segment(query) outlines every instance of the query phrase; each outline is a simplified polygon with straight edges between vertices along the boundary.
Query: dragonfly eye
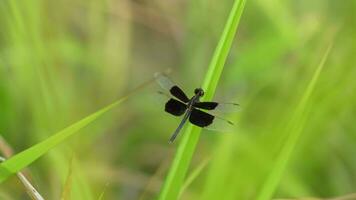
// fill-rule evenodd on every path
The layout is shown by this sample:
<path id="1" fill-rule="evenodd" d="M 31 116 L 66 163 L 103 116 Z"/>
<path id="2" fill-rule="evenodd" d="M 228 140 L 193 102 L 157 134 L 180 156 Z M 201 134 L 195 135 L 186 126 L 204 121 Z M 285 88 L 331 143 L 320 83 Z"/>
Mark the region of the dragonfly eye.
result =
<path id="1" fill-rule="evenodd" d="M 196 88 L 194 92 L 196 95 L 203 96 L 204 94 L 204 93 L 203 89 L 199 88 Z"/>

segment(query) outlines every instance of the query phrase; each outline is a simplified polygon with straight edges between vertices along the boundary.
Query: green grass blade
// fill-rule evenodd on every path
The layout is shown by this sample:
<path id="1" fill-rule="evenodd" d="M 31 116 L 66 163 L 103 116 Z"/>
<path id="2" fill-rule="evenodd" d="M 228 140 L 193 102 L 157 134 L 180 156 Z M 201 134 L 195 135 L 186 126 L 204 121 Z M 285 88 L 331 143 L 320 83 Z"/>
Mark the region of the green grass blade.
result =
<path id="1" fill-rule="evenodd" d="M 2 182 L 10 176 L 14 174 L 30 164 L 69 137 L 76 133 L 80 130 L 88 125 L 102 115 L 116 106 L 122 102 L 127 98 L 123 98 L 119 100 L 86 117 L 83 119 L 57 133 L 45 140 L 19 153 L 0 164 L 0 182 Z"/>
<path id="2" fill-rule="evenodd" d="M 131 91 L 125 96 L 113 103 L 107 106 L 88 116 L 66 128 L 56 133 L 52 136 L 45 140 L 19 153 L 0 164 L 0 183 L 7 179 L 10 176 L 14 174 L 27 166 L 46 153 L 57 145 L 63 142 L 68 138 L 76 133 L 88 125 L 107 112 L 113 108 L 117 106 L 126 100 L 132 95 L 138 91 L 154 81 L 154 79 L 150 79 L 137 87 Z"/>
<path id="3" fill-rule="evenodd" d="M 281 150 L 281 152 L 278 156 L 272 171 L 267 178 L 266 181 L 262 187 L 262 189 L 258 196 L 257 200 L 267 200 L 271 199 L 285 170 L 294 150 L 298 140 L 303 130 L 307 117 L 308 110 L 306 109 L 310 98 L 315 88 L 315 86 L 328 56 L 331 49 L 332 45 L 329 45 L 318 66 L 314 73 L 312 78 L 307 87 L 295 111 L 293 116 L 290 121 L 287 131 L 289 132 L 289 136 L 287 140 Z"/>
<path id="4" fill-rule="evenodd" d="M 104 198 L 104 196 L 109 184 L 107 184 L 103 190 L 98 198 L 98 200 L 103 200 Z"/>
<path id="5" fill-rule="evenodd" d="M 234 171 L 227 167 L 232 165 L 231 161 L 236 159 L 236 155 L 233 152 L 233 148 L 235 147 L 236 143 L 233 137 L 233 134 L 225 134 L 224 137 L 218 138 L 221 140 L 215 144 L 218 148 L 215 148 L 214 155 L 212 156 L 212 160 L 208 170 L 204 185 L 204 188 L 201 194 L 202 199 L 218 199 L 222 197 L 221 192 L 226 190 L 226 185 L 224 184 L 228 179 L 228 177 L 232 178 L 232 175 Z M 226 191 L 225 195 L 228 192 Z M 231 173 L 231 175 L 228 174 Z"/>
<path id="6" fill-rule="evenodd" d="M 202 87 L 206 92 L 203 98 L 204 100 L 208 100 L 212 99 L 223 69 L 227 57 L 237 30 L 238 25 L 245 5 L 246 0 L 235 0 L 234 4 L 230 13 L 230 15 L 224 29 L 217 47 L 216 48 L 213 57 L 211 61 L 207 72 L 205 76 L 204 82 Z"/>
<path id="7" fill-rule="evenodd" d="M 245 0 L 235 0 L 233 6 L 217 47 L 215 51 L 204 80 L 203 88 L 206 92 L 203 100 L 211 100 L 214 94 L 227 57 L 232 44 L 245 4 Z M 198 142 L 201 129 L 193 126 L 189 124 L 185 130 L 171 167 L 160 194 L 159 199 L 164 200 L 172 200 L 177 199 L 183 183 L 192 157 L 197 143 Z"/>
<path id="8" fill-rule="evenodd" d="M 178 197 L 180 197 L 177 199 L 181 199 L 181 198 L 184 192 L 192 183 L 202 172 L 206 167 L 209 163 L 210 162 L 210 158 L 204 160 L 198 165 L 196 169 L 193 170 L 189 176 L 188 176 L 183 185 L 181 188 L 181 190 Z"/>
<path id="9" fill-rule="evenodd" d="M 73 175 L 73 160 L 74 158 L 73 155 L 69 163 L 68 172 L 63 189 L 62 193 L 61 198 L 60 200 L 70 200 L 71 198 L 72 189 Z"/>

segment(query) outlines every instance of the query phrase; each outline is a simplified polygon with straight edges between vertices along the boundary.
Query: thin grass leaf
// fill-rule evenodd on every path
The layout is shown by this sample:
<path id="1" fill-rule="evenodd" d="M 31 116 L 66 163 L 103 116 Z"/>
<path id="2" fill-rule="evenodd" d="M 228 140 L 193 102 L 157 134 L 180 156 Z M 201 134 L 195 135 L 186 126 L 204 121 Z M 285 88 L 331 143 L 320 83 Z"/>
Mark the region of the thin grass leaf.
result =
<path id="1" fill-rule="evenodd" d="M 78 160 L 74 159 L 73 160 L 73 171 L 75 171 L 76 172 L 72 175 L 73 177 L 72 198 L 76 200 L 77 199 L 94 200 L 95 198 L 91 187 L 90 186 L 90 180 L 87 175 L 86 170 L 83 170 L 87 167 L 86 165 L 82 165 Z"/>
<path id="2" fill-rule="evenodd" d="M 74 157 L 72 156 L 69 163 L 68 172 L 65 183 L 63 189 L 61 197 L 61 200 L 70 200 L 71 198 L 72 185 L 73 173 L 73 161 Z"/>
<path id="3" fill-rule="evenodd" d="M 272 171 L 267 178 L 258 196 L 257 200 L 267 200 L 271 199 L 285 170 L 294 150 L 298 140 L 299 139 L 307 119 L 308 110 L 307 105 L 312 94 L 315 88 L 315 86 L 322 70 L 330 51 L 333 44 L 330 44 L 327 49 L 322 58 L 317 68 L 314 73 L 312 78 L 307 87 L 294 113 L 287 128 L 287 132 L 290 132 L 289 136 L 276 160 L 275 164 L 272 169 Z"/>
<path id="4" fill-rule="evenodd" d="M 98 200 L 103 200 L 104 198 L 105 193 L 109 185 L 110 184 L 106 184 L 105 187 L 98 198 Z"/>
<path id="5" fill-rule="evenodd" d="M 44 200 L 44 199 L 41 195 L 34 187 L 24 175 L 20 172 L 18 172 L 17 175 L 20 180 L 25 187 L 26 189 L 26 191 L 33 200 Z"/>
<path id="6" fill-rule="evenodd" d="M 217 47 L 216 48 L 204 80 L 203 87 L 205 94 L 203 100 L 211 100 L 214 94 L 227 57 L 233 41 L 245 4 L 245 0 L 235 0 L 233 6 Z M 189 124 L 186 128 L 171 167 L 160 194 L 159 199 L 164 200 L 172 200 L 177 199 L 186 175 L 187 171 L 201 132 L 201 128 L 196 127 Z"/>
<path id="7" fill-rule="evenodd" d="M 63 142 L 68 138 L 76 133 L 94 121 L 104 114 L 120 104 L 125 101 L 128 97 L 149 84 L 155 80 L 152 79 L 140 85 L 124 97 L 109 105 L 90 115 L 66 128 L 56 133 L 52 136 L 45 140 L 19 153 L 0 164 L 0 183 L 7 179 L 10 176 L 16 173 L 33 162 L 53 148 L 57 145 Z"/>
<path id="8" fill-rule="evenodd" d="M 234 148 L 236 144 L 234 140 L 231 135 L 226 134 L 221 139 L 219 143 L 215 144 L 219 146 L 215 151 L 212 157 L 212 161 L 210 165 L 209 164 L 209 169 L 207 174 L 204 188 L 201 194 L 202 199 L 218 199 L 222 196 L 220 192 L 226 190 L 226 186 L 225 184 L 228 178 L 226 177 L 232 177 L 228 175 L 233 170 L 226 167 L 231 165 L 231 160 L 236 160 L 236 155 L 234 154 L 232 149 Z"/>
<path id="9" fill-rule="evenodd" d="M 53 148 L 57 145 L 63 142 L 64 140 L 73 135 L 94 121 L 105 113 L 121 103 L 125 99 L 121 99 L 116 102 L 88 116 L 74 124 L 57 133 L 45 140 L 17 154 L 4 162 L 0 164 L 0 182 L 2 182 L 10 176 L 15 173 L 19 171 L 33 162 Z"/>
<path id="10" fill-rule="evenodd" d="M 210 159 L 206 159 L 202 161 L 195 170 L 193 170 L 191 174 L 188 176 L 183 185 L 181 188 L 178 199 L 182 199 L 181 198 L 184 192 L 191 184 L 201 173 L 206 167 L 210 161 Z"/>

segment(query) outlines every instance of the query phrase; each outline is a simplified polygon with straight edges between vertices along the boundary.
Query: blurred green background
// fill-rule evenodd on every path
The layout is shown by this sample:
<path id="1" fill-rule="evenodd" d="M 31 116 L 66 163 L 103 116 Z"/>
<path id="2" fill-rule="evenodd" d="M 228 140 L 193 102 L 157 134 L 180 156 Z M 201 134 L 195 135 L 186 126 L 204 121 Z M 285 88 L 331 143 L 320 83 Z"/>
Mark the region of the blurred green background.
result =
<path id="1" fill-rule="evenodd" d="M 189 171 L 203 168 L 181 195 L 181 199 L 256 199 L 288 135 L 285 128 L 300 100 L 329 43 L 334 43 L 308 105 L 308 118 L 274 198 L 279 198 L 340 196 L 356 192 L 356 13 L 356 1 L 318 0 L 285 1 L 269 0 L 248 0 L 231 51 L 214 99 L 222 101 L 238 101 L 241 105 L 241 111 L 235 115 L 230 116 L 237 124 L 234 134 L 226 134 L 203 131 Z M 191 94 L 194 88 L 200 86 L 232 5 L 232 0 L 221 1 L 217 0 L 168 1 L 160 0 L 66 0 L 56 1 L 34 0 L 2 0 L 0 4 L 0 133 L 16 152 L 20 152 L 56 132 L 123 96 L 137 86 L 151 78 L 155 72 L 172 68 L 171 78 Z M 32 182 L 45 199 L 60 199 L 69 169 L 72 169 L 71 199 L 98 199 L 102 193 L 104 199 L 153 199 L 157 197 L 174 155 L 178 143 L 169 146 L 167 140 L 180 121 L 163 112 L 163 104 L 155 102 L 156 88 L 153 83 L 137 93 L 111 112 L 38 160 L 27 169 Z M 0 185 L 0 199 L 30 199 L 15 176 Z"/>

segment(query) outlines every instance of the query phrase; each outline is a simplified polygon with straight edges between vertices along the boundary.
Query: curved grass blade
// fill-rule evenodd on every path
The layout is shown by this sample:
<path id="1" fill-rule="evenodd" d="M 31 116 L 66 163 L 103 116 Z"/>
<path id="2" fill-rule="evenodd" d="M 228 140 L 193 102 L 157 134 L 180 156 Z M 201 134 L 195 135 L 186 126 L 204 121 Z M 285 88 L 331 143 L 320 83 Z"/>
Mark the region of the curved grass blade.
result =
<path id="1" fill-rule="evenodd" d="M 309 110 L 307 108 L 312 94 L 315 88 L 315 86 L 328 56 L 332 46 L 332 44 L 330 44 L 327 49 L 314 73 L 312 78 L 307 87 L 295 111 L 293 116 L 290 121 L 287 128 L 289 135 L 277 158 L 272 171 L 267 178 L 258 196 L 257 200 L 267 200 L 271 199 L 286 168 L 289 160 L 292 157 L 293 151 L 302 132 L 306 122 Z"/>
<path id="2" fill-rule="evenodd" d="M 56 133 L 52 136 L 45 140 L 23 151 L 8 159 L 4 162 L 0 164 L 0 183 L 7 179 L 10 176 L 16 173 L 33 162 L 53 148 L 57 145 L 63 142 L 68 138 L 76 133 L 91 123 L 104 114 L 120 104 L 137 91 L 148 85 L 150 83 L 154 81 L 154 78 L 137 87 L 124 97 L 109 105 L 90 115 L 66 128 Z"/>
<path id="3" fill-rule="evenodd" d="M 181 190 L 179 194 L 178 199 L 181 199 L 182 196 L 185 191 L 198 176 L 199 176 L 209 163 L 211 159 L 209 158 L 204 160 L 198 165 L 198 167 L 192 171 L 190 175 L 189 175 L 185 181 L 185 182 L 181 188 Z"/>
<path id="4" fill-rule="evenodd" d="M 0 182 L 2 182 L 10 176 L 15 173 L 19 171 L 33 162 L 53 148 L 57 145 L 61 143 L 70 136 L 71 136 L 94 121 L 105 113 L 121 103 L 125 98 L 124 98 L 88 116 L 76 123 L 55 134 L 47 139 L 19 153 L 4 162 L 0 164 Z"/>
<path id="5" fill-rule="evenodd" d="M 72 156 L 69 163 L 68 172 L 63 189 L 61 197 L 61 200 L 70 200 L 71 198 L 72 189 L 73 169 L 73 161 L 74 157 L 72 154 Z"/>
<path id="6" fill-rule="evenodd" d="M 105 193 L 109 185 L 110 184 L 106 184 L 105 188 L 104 188 L 99 197 L 98 200 L 103 200 L 104 198 Z"/>
<path id="7" fill-rule="evenodd" d="M 206 93 L 202 100 L 206 101 L 211 100 L 214 94 L 227 57 L 233 41 L 244 7 L 246 0 L 235 0 L 233 6 L 217 47 L 216 48 L 204 80 L 203 88 Z M 187 171 L 201 132 L 201 128 L 196 127 L 189 124 L 187 127 L 180 143 L 171 167 L 160 194 L 159 199 L 164 200 L 172 200 L 177 199 L 185 178 Z"/>

